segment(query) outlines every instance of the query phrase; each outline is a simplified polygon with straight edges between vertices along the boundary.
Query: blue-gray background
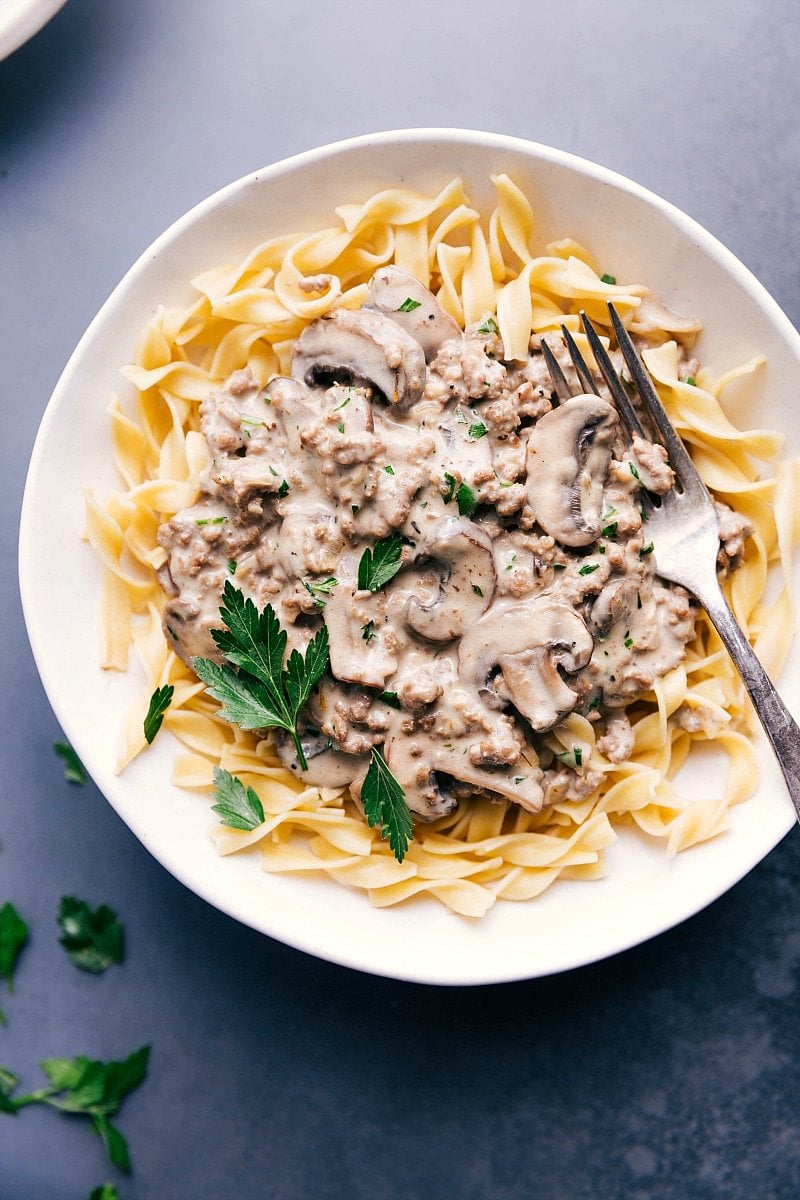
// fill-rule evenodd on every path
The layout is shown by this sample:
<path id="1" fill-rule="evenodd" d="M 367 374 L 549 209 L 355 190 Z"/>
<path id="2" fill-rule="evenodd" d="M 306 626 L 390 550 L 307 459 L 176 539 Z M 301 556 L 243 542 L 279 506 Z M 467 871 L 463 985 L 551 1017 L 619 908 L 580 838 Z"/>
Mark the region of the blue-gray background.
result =
<path id="1" fill-rule="evenodd" d="M 614 960 L 544 981 L 474 990 L 437 990 L 361 976 L 307 957 L 239 927 L 181 888 L 142 849 L 93 787 L 69 787 L 51 747 L 60 734 L 35 674 L 20 614 L 14 568 L 19 505 L 29 451 L 48 396 L 86 324 L 135 257 L 178 215 L 220 185 L 276 159 L 330 140 L 383 128 L 448 124 L 496 130 L 560 146 L 626 173 L 686 210 L 731 247 L 799 321 L 800 20 L 792 0 L 643 3 L 639 0 L 402 0 L 71 0 L 46 28 L 0 66 L 0 331 L 2 596 L 0 690 L 3 696 L 0 900 L 12 899 L 33 928 L 0 1034 L 0 1061 L 35 1086 L 41 1057 L 118 1057 L 152 1042 L 151 1076 L 121 1111 L 136 1171 L 128 1181 L 111 1169 L 82 1122 L 36 1108 L 0 1121 L 0 1200 L 83 1200 L 102 1180 L 116 1180 L 121 1200 L 316 1199 L 664 1200 L 720 1197 L 794 1200 L 800 1193 L 798 989 L 800 841 L 796 831 L 732 892 L 683 926 Z M 54 915 L 64 892 L 116 907 L 128 931 L 128 961 L 99 979 L 76 972 L 57 943 Z M 67 637 L 53 595 L 53 638 Z"/>

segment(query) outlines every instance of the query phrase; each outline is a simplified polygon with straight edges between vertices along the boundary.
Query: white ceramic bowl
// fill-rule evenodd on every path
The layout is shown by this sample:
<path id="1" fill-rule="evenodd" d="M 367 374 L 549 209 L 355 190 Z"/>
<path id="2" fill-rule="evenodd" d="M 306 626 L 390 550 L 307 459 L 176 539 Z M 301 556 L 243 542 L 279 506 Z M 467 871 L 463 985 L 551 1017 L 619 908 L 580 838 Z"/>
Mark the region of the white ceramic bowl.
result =
<path id="1" fill-rule="evenodd" d="M 793 810 L 765 741 L 759 742 L 763 781 L 755 798 L 733 811 L 731 831 L 672 860 L 642 837 L 625 835 L 607 852 L 608 878 L 595 884 L 560 882 L 539 899 L 526 904 L 500 903 L 479 924 L 453 917 L 433 901 L 374 911 L 363 896 L 325 880 L 263 874 L 257 855 L 220 859 L 208 834 L 214 821 L 208 803 L 169 785 L 174 742 L 165 734 L 120 777 L 112 774 L 120 722 L 141 683 L 136 677 L 102 673 L 98 666 L 99 570 L 91 551 L 80 541 L 83 490 L 90 484 L 101 496 L 115 486 L 106 405 L 110 393 L 127 394 L 118 367 L 131 360 L 135 338 L 158 304 L 181 305 L 190 299 L 189 279 L 211 266 L 237 261 L 255 244 L 276 233 L 328 224 L 333 206 L 399 183 L 431 191 L 459 173 L 477 206 L 491 205 L 490 174 L 505 170 L 534 202 L 538 243 L 569 235 L 588 245 L 608 271 L 652 286 L 669 306 L 704 318 L 700 357 L 719 371 L 761 351 L 769 360 L 760 382 L 759 410 L 746 420 L 792 433 L 792 406 L 800 388 L 800 338 L 773 300 L 738 260 L 692 220 L 643 188 L 603 168 L 553 149 L 498 135 L 456 130 L 412 130 L 355 138 L 290 158 L 233 183 L 183 216 L 146 251 L 114 291 L 79 343 L 48 405 L 32 456 L 20 528 L 20 579 L 26 623 L 38 668 L 57 717 L 99 787 L 144 845 L 170 872 L 211 903 L 249 926 L 320 957 L 382 975 L 438 984 L 486 983 L 545 975 L 609 956 L 671 927 L 718 897 L 766 855 L 793 824 Z M 800 704 L 796 652 L 783 675 L 783 692 L 795 713 Z M 711 754 L 695 768 L 698 787 L 715 765 Z M 53 630 L 54 597 L 58 607 L 58 633 Z"/>
<path id="2" fill-rule="evenodd" d="M 0 4 L 0 60 L 4 59 L 37 33 L 55 14 L 64 4 L 66 0 L 3 0 Z"/>

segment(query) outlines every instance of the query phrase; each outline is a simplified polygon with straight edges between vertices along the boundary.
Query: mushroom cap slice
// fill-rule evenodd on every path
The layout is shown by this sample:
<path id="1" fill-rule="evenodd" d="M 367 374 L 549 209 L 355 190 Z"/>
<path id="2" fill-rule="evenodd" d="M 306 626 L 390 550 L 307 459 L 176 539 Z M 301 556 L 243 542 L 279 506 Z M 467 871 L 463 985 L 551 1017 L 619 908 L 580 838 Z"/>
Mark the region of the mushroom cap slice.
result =
<path id="1" fill-rule="evenodd" d="M 403 328 L 422 346 L 427 362 L 432 361 L 445 341 L 461 338 L 461 331 L 454 319 L 442 309 L 434 294 L 414 276 L 394 266 L 387 266 L 377 270 L 370 280 L 368 299 L 364 308 L 384 314 Z"/>
<path id="2" fill-rule="evenodd" d="M 380 313 L 362 310 L 335 309 L 328 315 L 313 322 L 302 332 L 296 343 L 292 363 L 292 376 L 310 386 L 332 381 L 365 381 L 382 394 L 390 405 L 405 409 L 421 398 L 426 380 L 425 358 L 421 345 L 397 323 Z"/>
<path id="3" fill-rule="evenodd" d="M 349 755 L 331 747 L 329 739 L 318 733 L 313 734 L 309 732 L 301 734 L 301 743 L 308 765 L 306 771 L 302 771 L 291 737 L 281 731 L 275 733 L 275 747 L 282 764 L 306 783 L 320 787 L 343 787 L 349 785 L 356 776 L 368 767 L 369 759 L 367 755 Z"/>
<path id="4" fill-rule="evenodd" d="M 433 531 L 418 543 L 416 558 L 433 560 L 438 578 L 438 593 L 431 602 L 425 603 L 413 593 L 405 606 L 405 621 L 407 626 L 420 637 L 433 642 L 446 642 L 458 637 L 485 612 L 491 602 L 496 587 L 496 575 L 491 538 L 480 526 L 465 518 L 441 520 Z"/>
<path id="5" fill-rule="evenodd" d="M 330 670 L 335 679 L 368 687 L 383 689 L 387 680 L 397 670 L 397 657 L 387 646 L 383 627 L 368 641 L 364 639 L 363 628 L 366 618 L 358 613 L 355 597 L 357 590 L 357 568 L 354 556 L 346 554 L 341 558 L 337 567 L 338 584 L 326 598 L 322 615 L 329 634 Z"/>
<path id="6" fill-rule="evenodd" d="M 527 498 L 536 520 L 543 529 L 563 545 L 576 547 L 591 544 L 600 534 L 604 484 L 607 476 L 618 419 L 614 408 L 598 396 L 587 394 L 570 398 L 540 418 L 529 436 L 527 454 Z"/>
<path id="7" fill-rule="evenodd" d="M 476 766 L 470 760 L 461 742 L 444 744 L 440 738 L 416 732 L 412 738 L 390 735 L 384 745 L 384 755 L 389 769 L 402 786 L 411 812 L 428 821 L 452 812 L 457 807 L 458 800 L 437 776 L 442 775 L 482 791 L 505 797 L 532 812 L 538 812 L 543 805 L 542 774 L 537 761 L 534 766 L 527 762 L 521 770 L 519 764 L 498 769 Z M 528 754 L 533 757 L 533 751 L 529 747 Z"/>
<path id="8" fill-rule="evenodd" d="M 460 677 L 481 689 L 485 687 L 493 670 L 498 667 L 502 678 L 494 684 L 495 697 L 509 701 L 536 731 L 552 728 L 564 713 L 574 708 L 579 699 L 560 674 L 559 667 L 570 673 L 576 672 L 588 663 L 593 651 L 593 638 L 581 617 L 569 604 L 546 592 L 526 601 L 499 601 L 464 634 L 458 652 Z"/>

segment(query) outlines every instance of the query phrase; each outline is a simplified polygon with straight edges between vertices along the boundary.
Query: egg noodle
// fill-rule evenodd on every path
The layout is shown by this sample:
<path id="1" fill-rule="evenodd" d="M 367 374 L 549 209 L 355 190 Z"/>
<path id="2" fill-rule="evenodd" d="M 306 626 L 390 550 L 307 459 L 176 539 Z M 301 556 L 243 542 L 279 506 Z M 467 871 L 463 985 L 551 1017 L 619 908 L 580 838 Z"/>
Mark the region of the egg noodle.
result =
<path id="1" fill-rule="evenodd" d="M 712 625 L 701 611 L 683 662 L 627 710 L 636 736 L 630 760 L 614 764 L 597 749 L 593 723 L 573 712 L 546 736 L 556 753 L 581 746 L 583 766 L 603 775 L 599 787 L 586 799 L 550 804 L 537 814 L 486 796 L 461 801 L 456 811 L 429 824 L 418 822 L 404 862 L 398 864 L 378 829 L 369 828 L 345 789 L 306 787 L 278 759 L 271 737 L 243 731 L 218 717 L 219 706 L 166 642 L 160 620 L 164 598 L 155 573 L 167 557 L 157 540 L 158 525 L 194 502 L 209 453 L 199 426 L 199 402 L 236 370 L 248 366 L 262 387 L 276 374 L 289 374 L 293 342 L 307 324 L 335 307 L 360 308 L 370 279 L 377 267 L 392 263 L 419 278 L 462 327 L 495 312 L 507 359 L 526 359 L 530 335 L 569 326 L 591 363 L 577 313 L 583 308 L 597 325 L 608 329 L 608 300 L 634 331 L 646 286 L 611 283 L 585 249 L 569 238 L 549 245 L 541 256 L 531 254 L 535 218 L 527 198 L 506 175 L 492 177 L 497 204 L 485 223 L 455 178 L 433 197 L 394 188 L 336 210 L 337 223 L 322 231 L 275 237 L 254 248 L 240 264 L 210 270 L 192 281 L 198 298 L 184 310 L 159 310 L 140 337 L 134 363 L 121 372 L 138 392 L 137 415 L 128 415 L 115 397 L 110 404 L 114 457 L 125 486 L 102 503 L 87 495 L 87 537 L 103 563 L 103 667 L 127 671 L 131 644 L 147 682 L 123 732 L 120 770 L 145 748 L 142 723 L 149 695 L 159 685 L 175 686 L 164 725 L 184 747 L 174 760 L 173 783 L 208 796 L 217 765 L 237 776 L 259 795 L 267 819 L 251 833 L 218 826 L 213 834 L 222 855 L 256 846 L 269 872 L 323 872 L 342 884 L 366 890 L 372 905 L 387 906 L 424 892 L 466 917 L 482 916 L 497 899 L 528 900 L 559 878 L 594 880 L 603 874 L 603 850 L 616 838 L 615 825 L 634 825 L 673 854 L 724 831 L 730 807 L 744 801 L 757 786 L 757 764 L 749 736 L 754 720 L 742 684 Z M 715 379 L 701 368 L 693 383 L 680 380 L 678 347 L 668 322 L 647 334 L 657 346 L 644 354 L 671 418 L 688 445 L 701 476 L 717 498 L 746 516 L 754 528 L 741 566 L 724 580 L 727 599 L 769 674 L 778 673 L 793 635 L 789 559 L 800 534 L 798 463 L 780 462 L 772 478 L 761 478 L 753 460 L 775 461 L 782 439 L 770 430 L 736 430 L 719 401 L 730 380 L 758 369 L 758 358 Z M 711 740 L 728 754 L 727 778 L 717 794 L 682 795 L 674 780 L 694 744 Z M 768 568 L 779 563 L 786 583 L 775 601 L 764 602 Z M 678 721 L 678 710 L 697 719 Z"/>

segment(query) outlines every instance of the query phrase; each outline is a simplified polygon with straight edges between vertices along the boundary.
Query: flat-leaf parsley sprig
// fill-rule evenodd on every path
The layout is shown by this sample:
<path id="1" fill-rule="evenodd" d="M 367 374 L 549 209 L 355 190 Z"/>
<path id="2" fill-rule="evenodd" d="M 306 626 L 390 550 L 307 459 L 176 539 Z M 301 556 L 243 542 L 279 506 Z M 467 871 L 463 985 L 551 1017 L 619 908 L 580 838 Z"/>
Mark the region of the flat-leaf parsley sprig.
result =
<path id="1" fill-rule="evenodd" d="M 11 1115 L 32 1104 L 45 1104 L 67 1114 L 83 1114 L 90 1118 L 94 1130 L 102 1138 L 109 1160 L 123 1172 L 129 1175 L 131 1166 L 126 1140 L 110 1120 L 118 1111 L 125 1097 L 144 1080 L 147 1070 L 150 1047 L 145 1045 L 121 1061 L 101 1062 L 81 1056 L 71 1059 L 48 1059 L 39 1063 L 49 1081 L 48 1085 L 26 1095 L 13 1096 L 20 1080 L 10 1071 L 0 1066 L 0 1112 Z"/>
<path id="2" fill-rule="evenodd" d="M 401 785 L 391 772 L 380 750 L 373 748 L 369 768 L 361 789 L 361 798 L 366 818 L 371 828 L 380 824 L 382 839 L 388 839 L 391 850 L 399 863 L 403 862 L 409 843 L 413 838 L 413 826 L 410 810 Z"/>
<path id="3" fill-rule="evenodd" d="M 328 627 L 323 626 L 310 641 L 304 657 L 297 649 L 293 649 L 284 668 L 283 661 L 288 639 L 270 603 L 260 614 L 253 603 L 228 581 L 225 585 L 220 613 L 226 629 L 213 631 L 213 638 L 226 661 L 223 665 L 206 658 L 193 658 L 192 666 L 206 686 L 209 694 L 223 704 L 219 716 L 245 730 L 280 727 L 292 737 L 300 768 L 305 771 L 308 767 L 298 730 L 298 717 L 312 690 L 327 668 L 329 661 Z"/>

